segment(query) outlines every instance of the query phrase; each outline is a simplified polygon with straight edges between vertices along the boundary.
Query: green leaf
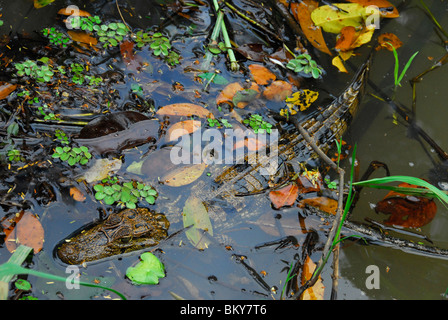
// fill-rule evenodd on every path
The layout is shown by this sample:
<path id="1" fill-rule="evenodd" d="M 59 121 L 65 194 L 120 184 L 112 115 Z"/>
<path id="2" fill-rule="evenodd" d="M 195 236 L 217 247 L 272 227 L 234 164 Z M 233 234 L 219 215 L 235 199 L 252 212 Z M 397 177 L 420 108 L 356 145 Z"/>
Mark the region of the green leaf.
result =
<path id="1" fill-rule="evenodd" d="M 108 195 L 110 196 L 106 196 L 104 199 L 104 202 L 108 205 L 112 205 L 115 201 L 115 200 L 112 196 Z"/>
<path id="2" fill-rule="evenodd" d="M 163 278 L 165 275 L 164 270 L 164 266 L 156 256 L 149 252 L 146 252 L 141 255 L 141 261 L 134 267 L 129 267 L 126 272 L 126 276 L 136 285 L 145 284 L 158 284 L 159 278 Z"/>
<path id="3" fill-rule="evenodd" d="M 15 287 L 19 290 L 29 291 L 31 289 L 31 285 L 27 280 L 23 279 L 17 279 L 14 284 L 15 284 Z"/>
<path id="4" fill-rule="evenodd" d="M 96 194 L 95 192 L 95 199 L 101 201 L 99 200 L 103 200 L 106 196 L 106 194 L 100 191 L 99 190 Z"/>
<path id="5" fill-rule="evenodd" d="M 145 197 L 146 202 L 150 203 L 148 204 L 153 204 L 155 203 L 155 199 L 154 196 L 148 195 L 150 196 Z"/>
<path id="6" fill-rule="evenodd" d="M 209 242 L 207 238 L 204 234 L 204 232 L 208 232 L 213 237 L 213 230 L 207 210 L 201 200 L 191 195 L 187 200 L 183 209 L 183 225 L 185 228 L 189 227 L 186 232 L 187 237 L 192 243 L 195 247 L 199 249 L 204 249 L 208 247 Z"/>
<path id="7" fill-rule="evenodd" d="M 104 190 L 104 186 L 100 184 L 96 184 L 98 185 L 94 185 L 94 187 L 93 187 L 95 191 L 100 192 L 102 192 Z"/>

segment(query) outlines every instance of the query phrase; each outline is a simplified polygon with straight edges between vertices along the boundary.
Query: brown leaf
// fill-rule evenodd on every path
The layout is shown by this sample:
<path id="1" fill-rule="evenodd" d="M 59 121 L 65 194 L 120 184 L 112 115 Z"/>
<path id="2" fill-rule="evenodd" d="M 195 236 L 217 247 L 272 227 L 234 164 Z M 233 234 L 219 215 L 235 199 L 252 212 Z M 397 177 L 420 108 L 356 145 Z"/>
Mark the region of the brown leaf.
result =
<path id="1" fill-rule="evenodd" d="M 172 141 L 177 140 L 180 136 L 188 134 L 190 134 L 201 128 L 201 121 L 195 120 L 184 120 L 186 121 L 181 121 L 174 124 L 169 128 L 167 133 L 168 139 L 168 141 Z"/>
<path id="2" fill-rule="evenodd" d="M 234 82 L 229 84 L 221 91 L 216 100 L 217 105 L 224 103 L 228 103 L 232 105 L 233 105 L 233 99 L 236 94 L 244 90 L 245 90 L 238 82 Z M 249 89 L 259 92 L 259 88 L 257 84 L 253 82 L 252 82 L 250 87 Z M 237 107 L 242 108 L 244 108 L 248 103 L 244 101 L 242 101 L 237 104 Z"/>
<path id="3" fill-rule="evenodd" d="M 314 198 L 310 198 L 302 199 L 299 203 L 299 207 L 309 206 L 313 207 L 321 211 L 325 212 L 329 214 L 335 215 L 338 207 L 338 202 L 335 200 L 330 198 L 324 197 L 312 197 Z"/>
<path id="4" fill-rule="evenodd" d="M 323 285 L 321 277 L 319 276 L 315 284 L 311 287 L 305 290 L 300 297 L 301 300 L 323 300 L 325 287 Z M 316 265 L 307 255 L 302 271 L 301 280 L 302 286 L 311 278 L 316 267 Z"/>
<path id="5" fill-rule="evenodd" d="M 279 101 L 283 101 L 289 96 L 292 94 L 292 85 L 289 83 L 285 81 L 281 80 L 277 80 L 273 82 L 263 91 L 263 95 L 266 99 L 270 100 Z"/>
<path id="6" fill-rule="evenodd" d="M 142 60 L 139 55 L 135 55 L 133 50 L 134 48 L 134 42 L 128 41 L 126 40 L 120 44 L 120 50 L 121 56 L 127 67 L 129 71 L 137 71 L 143 64 Z"/>
<path id="7" fill-rule="evenodd" d="M 44 230 L 40 222 L 33 213 L 22 211 L 16 215 L 12 221 L 11 220 L 3 221 L 2 225 L 6 236 L 5 241 L 6 246 L 9 251 L 12 252 L 21 244 L 34 248 L 34 253 L 38 253 L 42 249 L 44 240 Z"/>
<path id="8" fill-rule="evenodd" d="M 14 91 L 17 87 L 17 85 L 4 82 L 0 82 L 0 100 L 4 99 L 9 96 L 10 93 Z"/>
<path id="9" fill-rule="evenodd" d="M 380 201 L 376 204 L 375 211 L 390 215 L 390 217 L 383 222 L 388 225 L 393 225 L 410 228 L 417 228 L 425 225 L 432 221 L 436 214 L 437 208 L 435 201 L 424 197 L 408 196 L 392 191 L 390 191 L 383 200 Z M 403 183 L 398 186 L 400 187 L 413 188 L 419 188 L 418 186 Z"/>
<path id="10" fill-rule="evenodd" d="M 274 207 L 274 208 L 278 209 L 285 206 L 289 206 L 293 205 L 297 198 L 298 194 L 298 188 L 296 184 L 290 184 L 278 190 L 272 191 L 269 193 L 269 197 Z"/>
<path id="11" fill-rule="evenodd" d="M 396 49 L 400 48 L 403 44 L 403 43 L 395 34 L 391 33 L 383 33 L 385 34 L 381 34 L 378 38 L 378 46 L 374 49 L 378 51 L 382 49 L 386 49 L 390 51 L 393 51 L 392 47 L 387 43 L 389 43 Z"/>
<path id="12" fill-rule="evenodd" d="M 319 50 L 332 56 L 332 54 L 327 46 L 322 33 L 322 29 L 314 24 L 311 18 L 311 12 L 318 7 L 318 2 L 313 0 L 304 0 L 299 3 L 290 3 L 292 15 L 298 20 L 302 30 L 307 38 L 311 44 L 313 46 Z"/>
<path id="13" fill-rule="evenodd" d="M 158 115 L 184 116 L 189 117 L 194 115 L 203 118 L 214 118 L 213 114 L 208 110 L 198 105 L 190 103 L 177 103 L 169 105 L 160 108 L 156 113 Z"/>
<path id="14" fill-rule="evenodd" d="M 87 199 L 86 198 L 84 194 L 77 188 L 75 187 L 71 187 L 69 191 L 70 196 L 76 201 L 81 202 L 82 202 Z"/>
<path id="15" fill-rule="evenodd" d="M 75 10 L 68 8 L 63 8 L 59 10 L 58 13 L 59 14 L 67 16 L 76 16 L 85 17 L 90 16 L 92 15 L 88 12 L 83 10 L 77 9 L 79 10 Z"/>
<path id="16" fill-rule="evenodd" d="M 347 0 L 348 2 L 357 3 L 365 7 L 371 6 L 377 6 L 380 10 L 380 13 L 382 17 L 387 18 L 394 18 L 399 17 L 399 15 L 398 11 L 389 1 L 385 0 Z"/>
<path id="17" fill-rule="evenodd" d="M 275 80 L 276 79 L 276 75 L 271 72 L 270 70 L 263 66 L 258 64 L 253 64 L 248 66 L 249 69 L 251 73 L 253 80 L 259 85 L 266 85 Z"/>
<path id="18" fill-rule="evenodd" d="M 95 46 L 98 42 L 98 40 L 94 37 L 90 36 L 90 35 L 83 31 L 74 31 L 68 30 L 67 33 L 73 41 L 82 43 L 87 44 L 91 46 Z"/>

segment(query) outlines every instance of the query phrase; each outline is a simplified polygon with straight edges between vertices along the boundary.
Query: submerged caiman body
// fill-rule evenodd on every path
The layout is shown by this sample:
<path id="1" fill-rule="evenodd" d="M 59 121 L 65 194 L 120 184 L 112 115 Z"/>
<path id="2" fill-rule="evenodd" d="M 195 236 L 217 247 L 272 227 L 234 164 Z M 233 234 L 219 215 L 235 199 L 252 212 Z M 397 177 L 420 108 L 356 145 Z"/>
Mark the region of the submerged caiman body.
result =
<path id="1" fill-rule="evenodd" d="M 169 223 L 163 215 L 153 215 L 146 209 L 135 209 L 133 210 L 124 210 L 116 214 L 112 214 L 105 220 L 71 238 L 57 249 L 57 255 L 64 263 L 73 264 L 96 260 L 154 245 L 166 236 Z M 222 227 L 227 219 L 222 208 L 218 208 L 224 201 L 233 204 L 231 199 L 244 188 L 248 193 L 266 188 L 271 177 L 260 174 L 260 169 L 268 166 L 273 161 L 278 161 L 278 157 L 282 157 L 282 161 L 288 161 L 300 154 L 312 155 L 312 150 L 297 130 L 279 136 L 278 143 L 270 146 L 261 158 L 254 154 L 246 155 L 243 163 L 231 165 L 223 168 L 210 168 L 212 185 L 203 181 L 198 182 L 192 187 L 191 195 L 205 202 L 214 228 Z M 304 121 L 302 125 L 314 139 L 317 145 L 326 153 L 332 144 L 343 135 L 356 112 L 367 80 L 370 64 L 370 58 L 359 70 L 348 88 L 323 111 L 311 119 Z M 247 210 L 239 214 L 238 219 L 251 219 L 257 212 Z M 257 157 L 255 161 L 251 161 L 250 157 Z"/>

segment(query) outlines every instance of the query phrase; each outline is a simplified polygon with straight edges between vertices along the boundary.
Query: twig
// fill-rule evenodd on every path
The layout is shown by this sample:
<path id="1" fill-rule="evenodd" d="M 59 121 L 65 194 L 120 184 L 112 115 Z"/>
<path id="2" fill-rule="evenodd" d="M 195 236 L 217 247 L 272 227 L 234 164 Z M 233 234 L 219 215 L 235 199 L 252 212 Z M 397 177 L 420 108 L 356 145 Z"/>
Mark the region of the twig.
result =
<path id="1" fill-rule="evenodd" d="M 302 136 L 309 144 L 312 148 L 330 167 L 338 172 L 339 176 L 339 185 L 338 208 L 331 228 L 320 259 L 312 276 L 290 299 L 298 299 L 306 289 L 311 287 L 316 283 L 323 268 L 327 261 L 329 252 L 335 239 L 339 237 L 339 233 L 336 235 L 338 228 L 341 223 L 343 216 L 343 203 L 344 181 L 344 177 L 345 171 L 334 162 L 317 146 L 313 139 L 298 121 L 297 117 L 292 117 L 291 121 L 299 131 Z M 334 283 L 337 288 L 337 282 L 338 274 L 334 271 L 333 277 Z M 333 264 L 336 265 L 335 271 L 338 271 L 338 263 L 336 259 Z M 338 254 L 333 257 L 338 259 Z M 338 250 L 339 246 L 337 244 L 336 249 Z"/>

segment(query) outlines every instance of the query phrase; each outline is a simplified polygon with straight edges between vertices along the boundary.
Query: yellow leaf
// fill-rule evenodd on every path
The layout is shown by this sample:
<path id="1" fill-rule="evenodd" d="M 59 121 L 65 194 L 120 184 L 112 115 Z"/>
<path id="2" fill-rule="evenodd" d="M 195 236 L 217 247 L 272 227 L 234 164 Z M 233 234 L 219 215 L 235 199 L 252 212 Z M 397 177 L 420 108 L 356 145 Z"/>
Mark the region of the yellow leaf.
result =
<path id="1" fill-rule="evenodd" d="M 187 185 L 193 182 L 199 178 L 203 173 L 205 171 L 206 165 L 204 162 L 199 164 L 183 165 L 178 165 L 168 173 L 162 177 L 161 181 L 165 184 L 173 187 L 177 187 Z"/>
<path id="2" fill-rule="evenodd" d="M 324 288 L 320 275 L 315 284 L 311 287 L 304 291 L 300 297 L 301 300 L 323 300 L 325 286 Z M 307 256 L 303 267 L 302 274 L 302 285 L 311 278 L 316 267 L 316 264 Z"/>
<path id="3" fill-rule="evenodd" d="M 324 31 L 339 34 L 343 27 L 349 26 L 358 27 L 364 25 L 366 18 L 372 14 L 372 10 L 368 10 L 363 6 L 356 3 L 341 3 L 339 4 L 333 4 L 333 6 L 327 6 L 329 5 L 322 6 L 316 9 L 311 13 L 311 17 L 316 26 L 322 27 Z M 335 7 L 342 9 L 340 10 L 336 9 Z"/>
<path id="4" fill-rule="evenodd" d="M 338 56 L 337 56 L 332 59 L 332 64 L 337 67 L 340 72 L 348 73 L 343 63 L 342 59 Z"/>

